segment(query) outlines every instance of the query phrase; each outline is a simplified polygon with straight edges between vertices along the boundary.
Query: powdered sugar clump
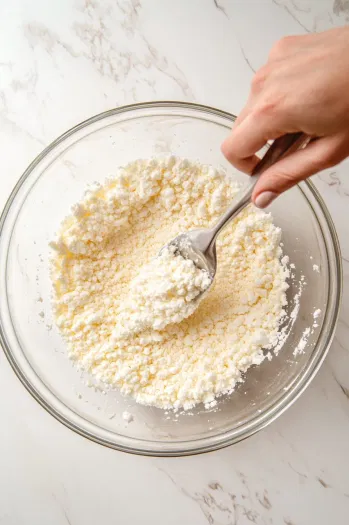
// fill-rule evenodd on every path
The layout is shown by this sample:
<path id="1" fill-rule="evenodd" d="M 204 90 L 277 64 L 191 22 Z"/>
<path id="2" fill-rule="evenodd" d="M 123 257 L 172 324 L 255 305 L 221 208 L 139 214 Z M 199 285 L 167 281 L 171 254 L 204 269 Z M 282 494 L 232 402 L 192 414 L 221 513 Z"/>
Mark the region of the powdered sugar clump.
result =
<path id="1" fill-rule="evenodd" d="M 175 246 L 168 246 L 162 250 L 160 254 L 149 263 L 140 268 L 138 275 L 131 281 L 129 294 L 117 318 L 117 325 L 113 333 L 114 339 L 126 339 L 141 332 L 151 329 L 159 331 L 164 329 L 168 324 L 178 323 L 193 314 L 199 304 L 199 295 L 209 287 L 212 281 L 207 271 L 197 268 L 193 261 L 185 259 L 180 255 L 175 253 Z"/>

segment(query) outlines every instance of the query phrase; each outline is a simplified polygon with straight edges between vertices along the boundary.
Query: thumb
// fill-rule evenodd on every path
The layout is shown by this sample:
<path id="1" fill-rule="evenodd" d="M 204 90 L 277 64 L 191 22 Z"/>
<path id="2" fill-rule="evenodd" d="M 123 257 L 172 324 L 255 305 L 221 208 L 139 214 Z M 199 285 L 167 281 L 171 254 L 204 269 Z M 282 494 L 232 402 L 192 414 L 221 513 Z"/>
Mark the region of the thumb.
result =
<path id="1" fill-rule="evenodd" d="M 335 165 L 341 161 L 349 155 L 349 142 L 338 135 L 334 135 L 317 139 L 304 148 L 289 155 L 277 162 L 263 173 L 260 177 L 254 189 L 252 196 L 252 201 L 258 208 L 265 208 L 279 195 L 299 182 L 324 169 Z"/>

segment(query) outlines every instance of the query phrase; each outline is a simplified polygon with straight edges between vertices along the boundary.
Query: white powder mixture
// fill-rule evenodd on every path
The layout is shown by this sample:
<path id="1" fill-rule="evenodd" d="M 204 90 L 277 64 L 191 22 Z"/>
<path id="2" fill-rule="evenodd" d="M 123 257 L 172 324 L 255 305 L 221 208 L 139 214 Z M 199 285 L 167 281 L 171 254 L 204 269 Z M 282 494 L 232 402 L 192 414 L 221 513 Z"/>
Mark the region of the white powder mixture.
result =
<path id="1" fill-rule="evenodd" d="M 285 315 L 287 280 L 289 274 L 280 244 L 281 230 L 273 224 L 271 216 L 249 205 L 221 234 L 217 243 L 218 269 L 214 283 L 194 312 L 190 311 L 189 300 L 206 287 L 205 275 L 198 275 L 187 265 L 172 274 L 173 253 L 165 254 L 169 259 L 167 269 L 162 258 L 154 259 L 160 248 L 179 233 L 191 229 L 207 227 L 218 219 L 239 189 L 239 185 L 228 178 L 225 173 L 203 165 L 171 157 L 166 159 L 138 160 L 121 169 L 114 178 L 90 188 L 63 223 L 53 246 L 52 273 L 54 288 L 54 307 L 57 324 L 67 344 L 70 356 L 83 368 L 105 384 L 135 398 L 137 402 L 167 409 L 181 407 L 188 409 L 201 402 L 211 407 L 217 396 L 232 392 L 250 366 L 261 362 L 277 342 L 279 327 Z M 154 286 L 147 282 L 147 275 L 151 269 Z M 162 270 L 165 284 L 161 285 Z"/>
<path id="2" fill-rule="evenodd" d="M 168 324 L 180 322 L 191 315 L 199 305 L 199 295 L 209 287 L 212 281 L 207 271 L 197 268 L 192 260 L 185 260 L 181 255 L 175 255 L 175 249 L 172 245 L 163 249 L 160 255 L 141 268 L 139 274 L 131 281 L 129 294 L 117 318 L 117 325 L 112 335 L 117 339 L 127 338 L 149 329 L 158 330 L 163 330 Z"/>

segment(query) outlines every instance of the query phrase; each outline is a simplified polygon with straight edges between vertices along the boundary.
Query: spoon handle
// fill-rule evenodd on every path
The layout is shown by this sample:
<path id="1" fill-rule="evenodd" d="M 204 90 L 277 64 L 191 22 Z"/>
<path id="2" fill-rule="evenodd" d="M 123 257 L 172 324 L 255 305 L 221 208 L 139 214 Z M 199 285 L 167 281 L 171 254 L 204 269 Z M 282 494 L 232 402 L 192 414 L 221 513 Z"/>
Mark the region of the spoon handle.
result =
<path id="1" fill-rule="evenodd" d="M 223 215 L 211 230 L 212 240 L 210 244 L 213 245 L 221 230 L 245 207 L 250 203 L 253 190 L 260 175 L 276 162 L 287 155 L 307 145 L 312 138 L 300 132 L 285 135 L 275 140 L 259 163 L 255 167 L 247 185 L 241 190 L 235 198 L 231 206 Z"/>

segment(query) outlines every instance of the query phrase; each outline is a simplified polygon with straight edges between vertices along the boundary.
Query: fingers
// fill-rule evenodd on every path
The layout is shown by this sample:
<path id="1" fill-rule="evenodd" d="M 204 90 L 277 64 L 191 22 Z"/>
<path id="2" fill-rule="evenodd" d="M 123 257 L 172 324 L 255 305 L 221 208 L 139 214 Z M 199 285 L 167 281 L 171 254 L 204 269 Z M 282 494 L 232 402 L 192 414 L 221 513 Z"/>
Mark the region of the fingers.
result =
<path id="1" fill-rule="evenodd" d="M 340 136 L 337 135 L 321 138 L 310 144 L 305 148 L 289 155 L 272 166 L 261 175 L 253 191 L 252 200 L 257 207 L 264 208 L 270 204 L 276 197 L 284 191 L 290 188 L 299 182 L 324 169 L 332 166 L 338 163 L 348 155 L 349 149 L 349 144 Z"/>
<path id="2" fill-rule="evenodd" d="M 223 154 L 229 162 L 239 170 L 245 173 L 250 174 L 260 159 L 257 155 L 252 155 L 245 157 L 241 157 L 235 147 L 233 134 L 231 133 L 221 146 L 221 150 Z"/>
<path id="3" fill-rule="evenodd" d="M 286 130 L 281 132 L 281 126 L 278 125 L 278 119 L 274 116 L 268 116 L 269 108 L 266 108 L 258 114 L 253 112 L 247 115 L 237 127 L 234 126 L 232 132 L 223 143 L 221 147 L 221 151 L 230 163 L 240 170 L 247 173 L 251 173 L 256 164 L 260 160 L 256 154 L 270 139 L 274 139 L 286 133 Z"/>
<path id="4" fill-rule="evenodd" d="M 251 173 L 254 167 L 260 159 L 256 156 L 252 155 L 248 158 L 244 158 L 238 157 L 235 162 L 234 158 L 237 156 L 233 154 L 235 150 L 234 145 L 234 137 L 237 132 L 237 128 L 241 125 L 251 112 L 252 104 L 252 100 L 251 94 L 246 104 L 236 119 L 230 134 L 221 146 L 221 150 L 224 156 L 238 169 L 246 173 Z"/>

